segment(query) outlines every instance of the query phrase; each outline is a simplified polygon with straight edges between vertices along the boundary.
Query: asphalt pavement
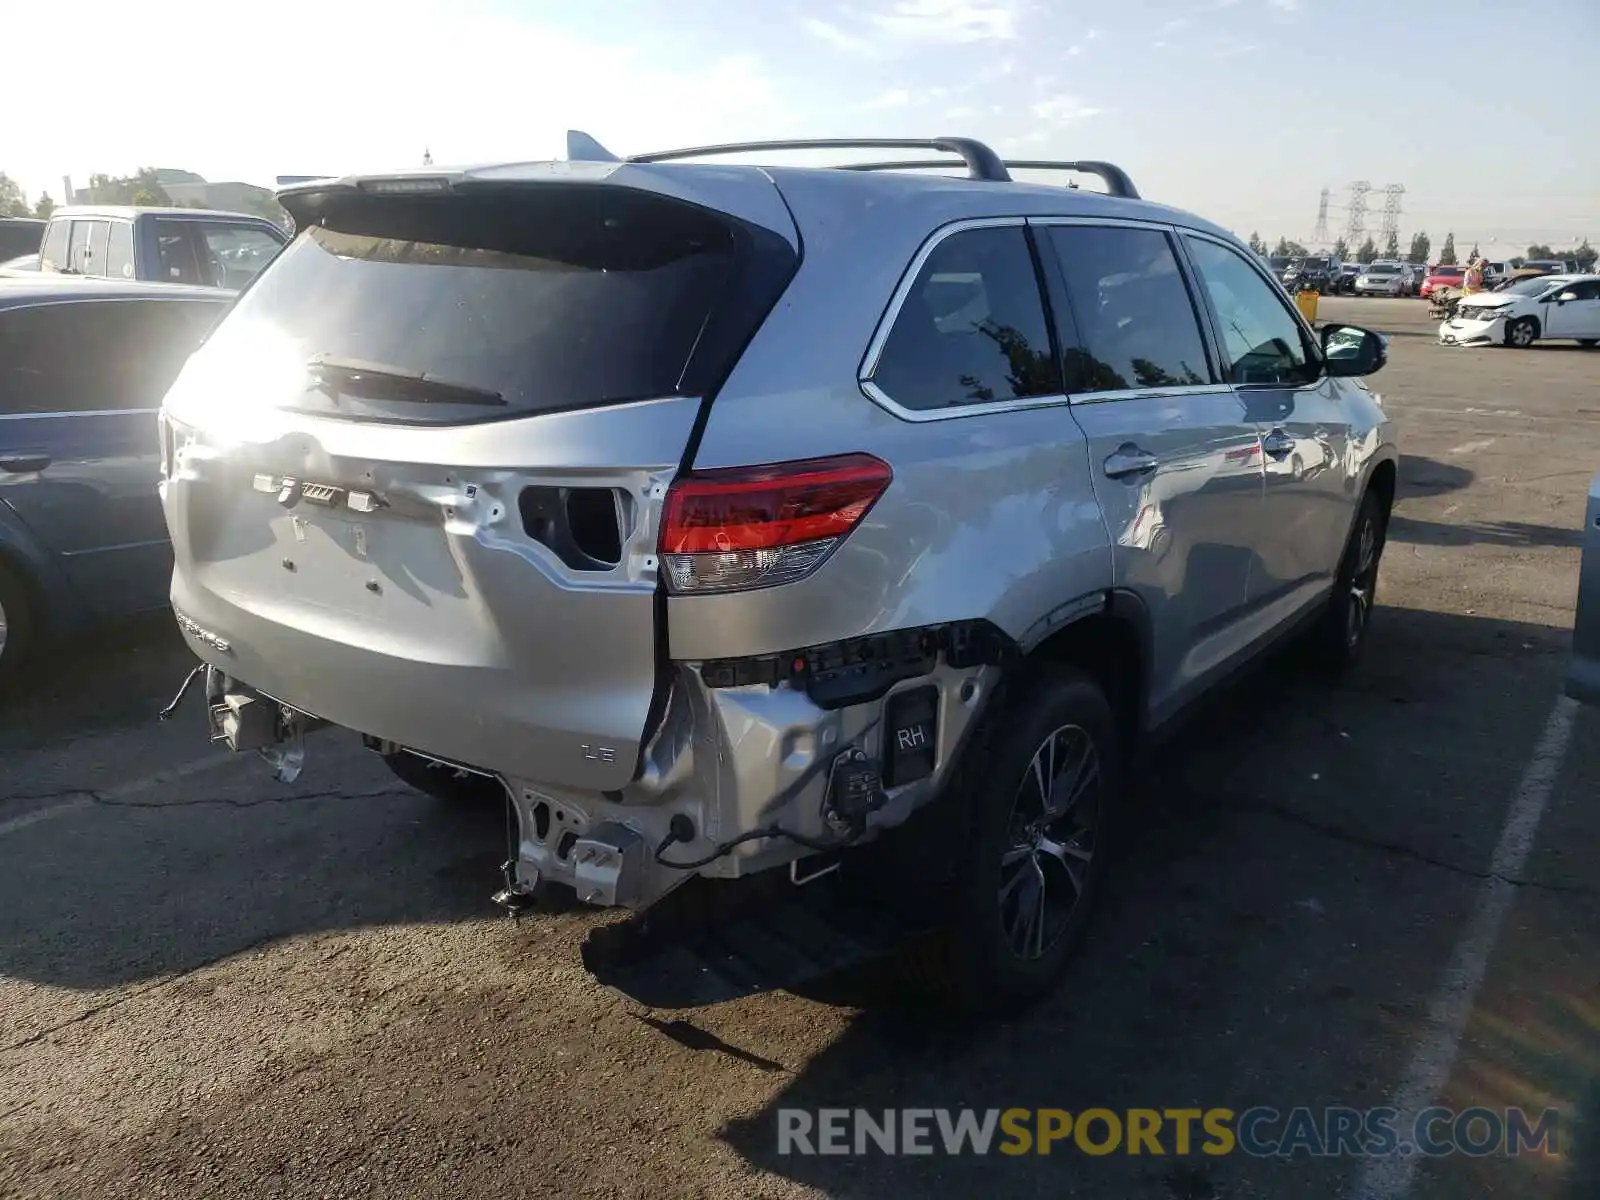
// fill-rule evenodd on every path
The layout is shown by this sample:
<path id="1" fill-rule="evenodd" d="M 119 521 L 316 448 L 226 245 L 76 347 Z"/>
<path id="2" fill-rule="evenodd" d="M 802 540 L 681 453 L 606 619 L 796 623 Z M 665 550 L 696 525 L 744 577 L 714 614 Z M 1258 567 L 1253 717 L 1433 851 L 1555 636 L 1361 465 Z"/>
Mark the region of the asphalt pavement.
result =
<path id="1" fill-rule="evenodd" d="M 505 843 L 500 812 L 449 809 L 405 788 L 346 734 L 317 734 L 300 781 L 280 786 L 255 757 L 222 755 L 205 742 L 198 705 L 166 725 L 153 718 L 192 662 L 165 617 L 124 624 L 51 654 L 23 698 L 0 710 L 0 1196 L 1028 1196 L 1195 1200 L 1217 1197 L 1500 1197 L 1589 1200 L 1600 1192 L 1600 714 L 1560 699 L 1588 481 L 1600 465 L 1600 351 L 1442 348 L 1420 301 L 1323 300 L 1323 314 L 1388 332 L 1393 358 L 1372 383 L 1398 421 L 1405 454 L 1367 659 L 1337 684 L 1306 677 L 1284 658 L 1242 680 L 1163 751 L 1097 922 L 1065 985 L 1034 1013 L 1001 1024 L 954 1024 L 839 995 L 772 994 L 704 1009 L 655 1013 L 596 985 L 579 965 L 578 944 L 603 915 L 582 911 L 505 918 L 489 902 Z M 1172 1109 L 1418 1108 L 1558 1110 L 1554 1145 L 1535 1153 L 1437 1156 L 1085 1154 L 1065 1141 L 1046 1156 L 811 1156 L 779 1153 L 778 1110 L 947 1108 Z"/>

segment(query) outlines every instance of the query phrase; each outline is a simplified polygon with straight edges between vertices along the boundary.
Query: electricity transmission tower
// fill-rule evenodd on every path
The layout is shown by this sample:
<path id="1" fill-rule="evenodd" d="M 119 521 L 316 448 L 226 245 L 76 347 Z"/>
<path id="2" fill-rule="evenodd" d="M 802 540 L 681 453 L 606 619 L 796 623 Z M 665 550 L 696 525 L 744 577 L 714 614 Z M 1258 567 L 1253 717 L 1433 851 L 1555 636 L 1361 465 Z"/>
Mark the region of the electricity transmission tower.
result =
<path id="1" fill-rule="evenodd" d="M 1401 212 L 1401 198 L 1405 191 L 1404 185 L 1390 184 L 1384 188 L 1384 206 L 1381 220 L 1380 241 L 1385 245 L 1392 235 L 1397 241 L 1399 219 Z"/>
<path id="2" fill-rule="evenodd" d="M 1328 214 L 1331 189 L 1325 187 L 1321 190 L 1315 227 L 1311 237 L 1314 245 L 1324 244 L 1330 241 L 1328 225 Z"/>
<path id="3" fill-rule="evenodd" d="M 1372 185 L 1367 181 L 1356 181 L 1349 185 L 1350 197 L 1349 212 L 1345 235 L 1352 252 L 1363 242 L 1366 232 L 1367 197 Z"/>

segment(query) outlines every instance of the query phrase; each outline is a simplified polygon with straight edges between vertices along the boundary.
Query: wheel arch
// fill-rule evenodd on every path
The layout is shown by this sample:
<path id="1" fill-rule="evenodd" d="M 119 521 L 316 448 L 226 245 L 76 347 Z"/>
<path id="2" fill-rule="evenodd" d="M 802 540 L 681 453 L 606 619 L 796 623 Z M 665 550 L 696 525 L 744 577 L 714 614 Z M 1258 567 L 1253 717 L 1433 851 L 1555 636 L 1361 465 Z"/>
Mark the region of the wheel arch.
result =
<path id="1" fill-rule="evenodd" d="M 1141 741 L 1147 728 L 1152 629 L 1147 607 L 1133 592 L 1112 588 L 1097 597 L 1099 603 L 1053 631 L 1027 651 L 1027 661 L 1067 663 L 1085 671 L 1103 688 L 1115 714 L 1125 757 Z"/>

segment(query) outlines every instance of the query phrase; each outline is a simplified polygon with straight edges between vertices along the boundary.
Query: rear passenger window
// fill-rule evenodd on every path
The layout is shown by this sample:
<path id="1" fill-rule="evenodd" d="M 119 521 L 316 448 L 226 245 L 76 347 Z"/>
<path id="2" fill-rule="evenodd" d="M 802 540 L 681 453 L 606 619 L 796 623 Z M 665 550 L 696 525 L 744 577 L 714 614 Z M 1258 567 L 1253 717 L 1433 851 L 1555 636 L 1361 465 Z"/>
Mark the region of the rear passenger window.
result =
<path id="1" fill-rule="evenodd" d="M 69 266 L 68 253 L 68 241 L 71 222 L 64 220 L 49 222 L 46 235 L 41 248 L 41 268 L 46 271 L 63 271 Z"/>
<path id="2" fill-rule="evenodd" d="M 103 277 L 107 275 L 106 264 L 110 223 L 105 221 L 97 221 L 90 224 L 89 239 L 84 261 L 80 269 L 86 275 Z"/>
<path id="3" fill-rule="evenodd" d="M 111 278 L 128 279 L 135 278 L 132 226 L 128 222 L 118 221 L 111 224 L 105 274 Z"/>
<path id="4" fill-rule="evenodd" d="M 1297 319 L 1275 289 L 1235 251 L 1207 239 L 1186 237 L 1190 259 L 1221 325 L 1229 382 L 1240 385 L 1303 386 L 1320 378 L 1320 366 Z"/>
<path id="5" fill-rule="evenodd" d="M 1031 251 L 1022 227 L 997 227 L 960 231 L 941 240 L 921 267 L 897 314 L 870 378 L 896 405 L 920 411 L 1062 394 L 1060 372 L 1053 355 Z"/>
<path id="6" fill-rule="evenodd" d="M 142 299 L 46 304 L 33 307 L 0 310 L 0 413 L 45 413 L 157 408 L 177 374 L 224 308 L 223 302 Z"/>
<path id="7" fill-rule="evenodd" d="M 1048 233 L 1061 267 L 1081 345 L 1066 349 L 1068 391 L 1078 392 L 1196 386 L 1213 382 L 1195 309 L 1166 233 L 1148 228 L 1076 226 L 1050 226 Z"/>

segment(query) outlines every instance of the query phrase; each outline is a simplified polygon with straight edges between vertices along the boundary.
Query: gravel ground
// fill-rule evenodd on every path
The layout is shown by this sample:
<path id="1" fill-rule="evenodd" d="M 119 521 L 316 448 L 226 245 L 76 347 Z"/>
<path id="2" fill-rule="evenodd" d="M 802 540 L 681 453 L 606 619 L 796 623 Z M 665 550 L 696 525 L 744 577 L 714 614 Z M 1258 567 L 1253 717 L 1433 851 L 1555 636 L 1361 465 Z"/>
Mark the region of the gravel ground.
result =
<path id="1" fill-rule="evenodd" d="M 1444 1104 L 1561 1108 L 1558 1154 L 1426 1160 L 1402 1191 L 1417 1197 L 1596 1197 L 1600 1188 L 1600 715 L 1557 700 L 1572 617 L 1586 485 L 1600 463 L 1600 353 L 1553 345 L 1523 352 L 1440 348 L 1418 301 L 1323 300 L 1323 313 L 1390 333 L 1392 362 L 1373 382 L 1400 423 L 1406 453 L 1368 659 L 1339 685 L 1309 681 L 1277 663 L 1246 679 L 1167 749 L 1099 918 L 1066 986 L 1035 1012 L 1005 1024 L 956 1026 L 885 1009 L 777 993 L 697 1011 L 655 1013 L 595 985 L 577 960 L 590 912 L 503 919 L 489 903 L 503 839 L 500 813 L 450 811 L 400 786 L 347 736 L 318 735 L 301 783 L 276 786 L 254 758 L 210 755 L 195 711 L 167 726 L 152 720 L 190 661 L 164 618 L 118 626 L 45 666 L 33 690 L 0 717 L 0 1194 L 8 1196 L 906 1196 L 975 1194 L 1174 1199 L 1357 1195 L 1371 1168 L 1349 1158 L 1170 1155 L 842 1158 L 779 1155 L 777 1108 L 950 1106 L 1155 1107 L 1382 1105 L 1432 1069 Z M 1507 818 L 1532 787 L 1549 800 L 1516 876 L 1493 880 Z M 1463 988 L 1461 956 L 1476 945 L 1486 960 L 1481 986 Z M 1452 995 L 1463 1027 L 1431 1055 Z M 1486 898 L 1505 897 L 1502 919 L 1478 938 Z"/>

